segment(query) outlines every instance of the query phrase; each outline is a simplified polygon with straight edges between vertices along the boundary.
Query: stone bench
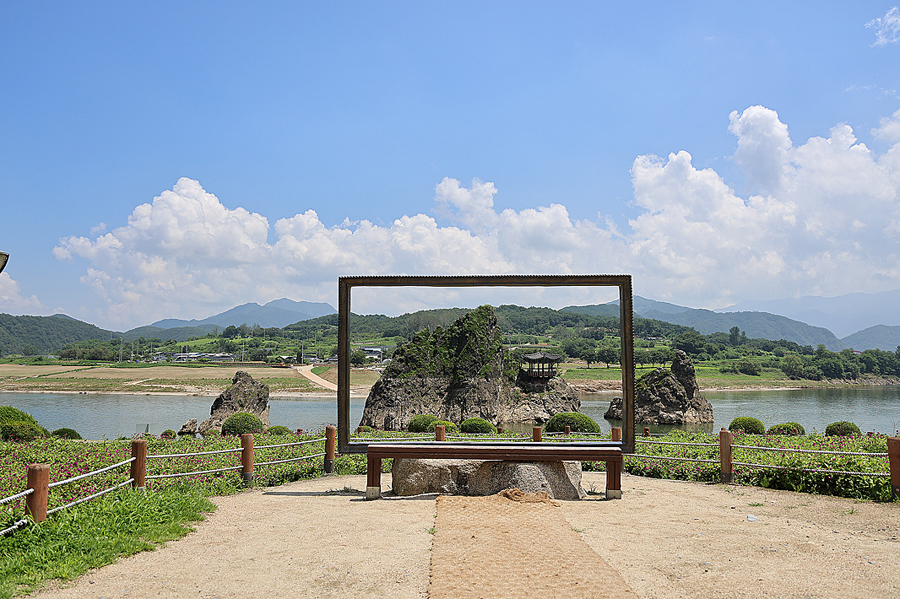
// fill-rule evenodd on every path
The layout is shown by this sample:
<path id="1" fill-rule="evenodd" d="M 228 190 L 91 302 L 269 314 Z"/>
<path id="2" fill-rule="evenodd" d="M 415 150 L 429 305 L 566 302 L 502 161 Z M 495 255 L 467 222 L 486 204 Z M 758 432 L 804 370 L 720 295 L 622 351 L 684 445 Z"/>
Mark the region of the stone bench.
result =
<path id="1" fill-rule="evenodd" d="M 367 482 L 366 499 L 376 499 L 381 497 L 381 460 L 385 458 L 429 459 L 465 459 L 491 461 L 543 462 L 576 460 L 581 461 L 602 461 L 606 463 L 606 498 L 621 498 L 621 476 L 623 461 L 622 445 L 616 442 L 552 443 L 518 442 L 493 443 L 487 442 L 386 442 L 382 443 L 368 443 L 367 448 Z"/>

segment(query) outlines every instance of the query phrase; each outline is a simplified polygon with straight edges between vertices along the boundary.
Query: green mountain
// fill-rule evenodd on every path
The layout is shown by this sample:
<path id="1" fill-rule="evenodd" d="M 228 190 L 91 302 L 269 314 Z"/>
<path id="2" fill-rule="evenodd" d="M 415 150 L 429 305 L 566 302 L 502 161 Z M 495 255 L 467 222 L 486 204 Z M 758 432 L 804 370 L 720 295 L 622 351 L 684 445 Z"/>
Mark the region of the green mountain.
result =
<path id="1" fill-rule="evenodd" d="M 803 345 L 815 346 L 822 344 L 831 351 L 838 351 L 847 346 L 830 331 L 821 327 L 816 327 L 785 317 L 763 312 L 736 312 L 720 313 L 702 309 L 694 309 L 635 296 L 632 302 L 635 315 L 644 318 L 666 322 L 694 328 L 700 333 L 706 335 L 716 332 L 727 332 L 735 325 L 750 338 L 763 338 L 773 340 L 785 339 Z M 569 306 L 562 309 L 564 311 L 601 315 L 618 315 L 618 300 L 605 304 L 582 306 Z"/>
<path id="2" fill-rule="evenodd" d="M 119 337 L 119 333 L 111 332 L 64 315 L 44 316 L 13 316 L 6 314 L 0 314 L 0 352 L 4 355 L 18 354 L 27 355 L 44 355 L 57 352 L 69 343 L 93 339 L 108 340 Z"/>
<path id="3" fill-rule="evenodd" d="M 875 325 L 843 338 L 841 341 L 844 347 L 848 348 L 852 348 L 859 351 L 867 349 L 880 349 L 886 351 L 896 351 L 900 344 L 900 326 Z"/>
<path id="4" fill-rule="evenodd" d="M 210 333 L 221 332 L 223 328 L 213 324 L 205 324 L 203 325 L 165 328 L 149 325 L 136 328 L 121 334 L 121 337 L 127 341 L 131 341 L 141 338 L 150 339 L 157 338 L 163 340 L 185 341 L 191 338 L 203 337 Z"/>

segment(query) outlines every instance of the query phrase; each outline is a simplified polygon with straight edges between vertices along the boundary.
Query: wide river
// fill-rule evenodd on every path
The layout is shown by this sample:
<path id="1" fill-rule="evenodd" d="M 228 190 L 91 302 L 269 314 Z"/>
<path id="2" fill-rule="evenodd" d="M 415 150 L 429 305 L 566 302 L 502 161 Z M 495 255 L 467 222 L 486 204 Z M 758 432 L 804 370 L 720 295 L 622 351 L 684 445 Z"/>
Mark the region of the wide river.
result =
<path id="1" fill-rule="evenodd" d="M 702 393 L 714 407 L 715 424 L 693 427 L 701 430 L 714 431 L 727 426 L 736 416 L 753 416 L 763 421 L 766 426 L 791 421 L 800 422 L 808 432 L 822 432 L 829 423 L 840 420 L 853 421 L 864 431 L 894 434 L 900 429 L 900 386 L 761 391 L 709 391 Z M 213 398 L 191 396 L 0 392 L 0 405 L 9 405 L 31 414 L 49 431 L 64 427 L 74 428 L 86 439 L 129 437 L 149 426 L 151 432 L 180 428 L 188 419 L 195 418 L 200 422 L 208 416 Z M 270 422 L 293 429 L 320 430 L 337 420 L 335 396 L 308 396 L 301 398 L 270 398 Z M 618 424 L 604 420 L 603 415 L 614 393 L 582 394 L 581 411 L 596 420 L 605 431 Z M 351 401 L 351 424 L 357 425 L 364 407 L 365 397 L 353 397 Z M 531 424 L 510 427 L 530 432 Z M 650 427 L 654 433 L 674 427 Z M 645 425 L 637 424 L 639 435 Z"/>

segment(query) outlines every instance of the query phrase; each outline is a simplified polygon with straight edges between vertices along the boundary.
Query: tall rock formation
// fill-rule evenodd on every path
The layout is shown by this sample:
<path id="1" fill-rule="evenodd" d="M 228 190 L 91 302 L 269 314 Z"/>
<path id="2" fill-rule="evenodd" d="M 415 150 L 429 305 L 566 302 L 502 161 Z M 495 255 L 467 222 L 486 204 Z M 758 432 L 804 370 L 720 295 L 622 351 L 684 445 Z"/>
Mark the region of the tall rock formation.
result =
<path id="1" fill-rule="evenodd" d="M 370 391 L 360 424 L 384 430 L 404 430 L 415 415 L 430 414 L 457 424 L 470 417 L 481 417 L 495 424 L 510 422 L 545 421 L 558 412 L 577 411 L 581 401 L 561 378 L 555 378 L 530 392 L 515 384 L 519 373 L 519 364 L 508 359 L 495 313 L 491 306 L 482 306 L 463 316 L 446 329 L 421 330 L 411 341 L 398 347 L 394 353 L 392 361 Z"/>
<path id="2" fill-rule="evenodd" d="M 709 423 L 714 422 L 712 406 L 700 393 L 693 365 L 689 356 L 681 350 L 677 350 L 670 369 L 658 368 L 640 378 L 635 385 L 635 423 L 676 424 Z M 614 398 L 604 416 L 608 419 L 622 419 L 622 398 Z"/>
<path id="3" fill-rule="evenodd" d="M 232 386 L 220 394 L 214 401 L 211 407 L 211 416 L 200 424 L 197 430 L 200 434 L 204 434 L 213 429 L 221 430 L 222 425 L 229 416 L 239 412 L 245 412 L 253 414 L 260 418 L 265 426 L 269 427 L 269 408 L 268 404 L 269 392 L 268 386 L 253 379 L 247 372 L 237 371 L 232 380 Z"/>

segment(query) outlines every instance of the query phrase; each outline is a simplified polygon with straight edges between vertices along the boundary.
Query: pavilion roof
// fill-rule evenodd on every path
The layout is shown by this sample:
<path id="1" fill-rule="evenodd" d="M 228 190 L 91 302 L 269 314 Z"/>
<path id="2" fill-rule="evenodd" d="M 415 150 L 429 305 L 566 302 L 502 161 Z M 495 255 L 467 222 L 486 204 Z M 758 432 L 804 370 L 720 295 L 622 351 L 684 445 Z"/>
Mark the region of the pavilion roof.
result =
<path id="1" fill-rule="evenodd" d="M 562 360 L 563 356 L 559 354 L 554 354 L 542 351 L 530 354 L 526 354 L 522 356 L 522 359 L 528 362 L 558 362 Z"/>

